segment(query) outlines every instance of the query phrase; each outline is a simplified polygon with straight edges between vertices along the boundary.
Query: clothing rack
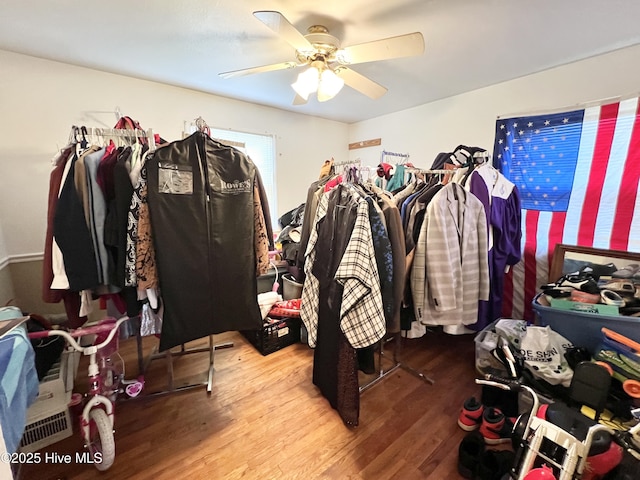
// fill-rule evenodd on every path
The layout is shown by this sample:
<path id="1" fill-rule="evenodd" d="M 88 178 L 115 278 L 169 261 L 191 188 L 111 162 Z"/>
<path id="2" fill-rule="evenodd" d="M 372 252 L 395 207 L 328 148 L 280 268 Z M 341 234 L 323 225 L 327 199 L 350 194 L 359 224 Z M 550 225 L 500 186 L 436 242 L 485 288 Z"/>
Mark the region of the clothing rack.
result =
<path id="1" fill-rule="evenodd" d="M 95 127 L 76 126 L 72 126 L 69 137 L 69 143 L 78 143 L 82 140 L 86 140 L 86 136 L 98 138 L 119 137 L 130 139 L 146 138 L 149 144 L 150 151 L 154 151 L 156 149 L 155 136 L 152 129 L 145 130 L 139 129 L 119 129 Z"/>
<path id="2" fill-rule="evenodd" d="M 404 170 L 409 173 L 420 174 L 448 174 L 455 173 L 455 169 L 424 169 L 418 168 L 408 167 Z"/>
<path id="3" fill-rule="evenodd" d="M 400 350 L 402 338 L 399 332 L 393 335 L 395 336 L 379 342 L 378 358 L 379 364 L 379 369 L 376 378 L 365 384 L 359 387 L 359 392 L 362 393 L 375 385 L 399 368 L 424 381 L 429 384 L 433 385 L 436 382 L 431 378 L 407 365 L 398 360 L 398 351 Z M 383 358 L 387 358 L 384 353 L 384 344 L 395 340 L 396 343 L 392 358 L 393 366 L 386 370 L 384 369 L 382 364 Z"/>
<path id="4" fill-rule="evenodd" d="M 216 350 L 228 348 L 235 346 L 232 342 L 214 345 L 212 336 L 210 334 L 208 347 L 191 348 L 187 349 L 184 344 L 180 346 L 180 351 L 170 349 L 164 352 L 158 352 L 156 345 L 145 360 L 142 344 L 142 338 L 138 328 L 136 335 L 139 374 L 144 375 L 152 361 L 159 358 L 164 358 L 167 363 L 168 389 L 156 392 L 148 393 L 138 398 L 143 398 L 185 390 L 206 385 L 207 393 L 211 394 L 212 388 L 214 365 L 214 354 Z M 209 352 L 209 364 L 206 381 L 175 388 L 174 381 L 173 358 L 193 353 L 204 353 Z M 145 130 L 139 129 L 121 129 L 78 126 L 72 126 L 70 136 L 70 142 L 79 142 L 86 139 L 86 135 L 98 138 L 120 137 L 130 139 L 146 138 L 149 145 L 149 151 L 154 151 L 156 147 L 154 134 L 152 129 Z M 119 116 L 119 110 L 115 115 Z"/>
<path id="5" fill-rule="evenodd" d="M 381 161 L 384 160 L 385 156 L 391 156 L 405 158 L 407 159 L 411 156 L 407 153 L 403 153 L 389 152 L 390 151 L 383 150 L 381 153 Z"/>
<path id="6" fill-rule="evenodd" d="M 357 159 L 352 161 L 342 161 L 336 162 L 334 161 L 333 165 L 334 169 L 335 167 L 350 166 L 361 166 L 362 162 L 360 158 Z"/>

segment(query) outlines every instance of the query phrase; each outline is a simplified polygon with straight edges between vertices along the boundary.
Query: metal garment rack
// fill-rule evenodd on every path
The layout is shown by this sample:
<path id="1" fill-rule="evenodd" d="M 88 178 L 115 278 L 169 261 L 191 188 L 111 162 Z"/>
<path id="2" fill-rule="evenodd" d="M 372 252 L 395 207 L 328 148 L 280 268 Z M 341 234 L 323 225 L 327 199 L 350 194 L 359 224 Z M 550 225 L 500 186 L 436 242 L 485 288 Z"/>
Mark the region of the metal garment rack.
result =
<path id="1" fill-rule="evenodd" d="M 138 354 L 138 365 L 140 373 L 144 374 L 153 360 L 165 358 L 167 365 L 168 388 L 165 390 L 143 394 L 140 398 L 162 395 L 201 387 L 205 385 L 208 394 L 211 394 L 213 381 L 215 351 L 234 347 L 233 341 L 220 344 L 214 345 L 213 340 L 213 336 L 209 334 L 208 343 L 208 347 L 200 347 L 187 349 L 183 343 L 179 348 L 179 352 L 169 349 L 163 352 L 158 352 L 156 345 L 150 354 L 145 360 L 142 349 L 142 339 L 138 332 L 136 335 Z M 174 384 L 174 377 L 173 358 L 195 353 L 204 353 L 209 352 L 209 366 L 206 381 L 198 383 L 177 387 Z"/>
<path id="2" fill-rule="evenodd" d="M 361 166 L 362 162 L 360 158 L 357 159 L 352 161 L 345 160 L 343 161 L 334 161 L 333 165 L 334 169 L 335 167 L 352 166 Z"/>
<path id="3" fill-rule="evenodd" d="M 395 336 L 379 342 L 380 346 L 378 352 L 379 369 L 377 377 L 364 385 L 359 387 L 359 392 L 362 393 L 374 386 L 390 374 L 399 369 L 401 369 L 422 380 L 431 385 L 435 383 L 433 379 L 405 364 L 398 360 L 398 350 L 400 350 L 402 338 L 399 332 L 393 335 Z M 384 344 L 395 340 L 396 343 L 392 359 L 393 366 L 386 370 L 383 368 L 383 358 L 387 359 L 384 353 Z"/>
<path id="4" fill-rule="evenodd" d="M 425 169 L 415 168 L 410 167 L 405 169 L 408 173 L 412 173 L 433 174 L 451 174 L 455 173 L 456 169 Z"/>
<path id="5" fill-rule="evenodd" d="M 108 128 L 88 127 L 82 126 L 80 127 L 72 126 L 70 136 L 70 141 L 79 142 L 80 138 L 86 139 L 86 136 L 105 139 L 111 137 L 121 137 L 126 139 L 135 140 L 139 138 L 146 138 L 149 144 L 150 151 L 156 150 L 155 137 L 152 129 L 145 130 L 137 129 L 118 129 Z"/>
<path id="6" fill-rule="evenodd" d="M 215 345 L 210 334 L 208 347 L 191 348 L 187 349 L 183 343 L 177 352 L 171 349 L 164 352 L 158 352 L 156 345 L 145 360 L 142 345 L 142 338 L 137 328 L 136 335 L 139 374 L 144 375 L 153 360 L 165 358 L 167 364 L 168 388 L 162 391 L 147 393 L 135 398 L 146 398 L 185 390 L 205 386 L 209 395 L 212 390 L 214 363 L 215 350 L 229 348 L 235 345 L 231 342 Z M 206 381 L 179 387 L 175 387 L 173 358 L 193 353 L 204 353 L 209 352 L 209 364 Z M 136 141 L 140 138 L 147 138 L 150 152 L 156 150 L 155 136 L 152 129 L 145 130 L 137 129 L 123 129 L 80 127 L 72 126 L 70 136 L 74 141 L 87 140 L 87 136 L 99 139 L 104 139 L 116 137 Z"/>
<path id="7" fill-rule="evenodd" d="M 403 158 L 407 159 L 410 158 L 410 154 L 391 152 L 383 150 L 381 153 L 381 161 L 383 161 L 386 156 L 391 156 Z"/>

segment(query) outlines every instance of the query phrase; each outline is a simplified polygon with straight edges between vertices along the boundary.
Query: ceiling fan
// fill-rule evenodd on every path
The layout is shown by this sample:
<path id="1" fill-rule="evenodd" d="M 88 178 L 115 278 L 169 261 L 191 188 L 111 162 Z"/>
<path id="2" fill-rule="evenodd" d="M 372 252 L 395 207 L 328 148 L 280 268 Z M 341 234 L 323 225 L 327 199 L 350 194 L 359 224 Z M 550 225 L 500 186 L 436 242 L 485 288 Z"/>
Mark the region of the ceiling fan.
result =
<path id="1" fill-rule="evenodd" d="M 308 28 L 306 34 L 302 34 L 278 11 L 255 11 L 253 15 L 295 48 L 295 60 L 274 64 L 220 73 L 222 79 L 286 69 L 308 66 L 306 70 L 300 73 L 296 82 L 291 85 L 296 93 L 294 106 L 306 103 L 310 94 L 316 91 L 318 100 L 322 102 L 334 97 L 345 84 L 373 99 L 379 98 L 387 92 L 386 88 L 363 75 L 349 68 L 348 65 L 419 55 L 424 52 L 424 40 L 421 32 L 407 34 L 341 48 L 339 39 L 331 35 L 326 27 L 319 25 L 313 25 Z"/>

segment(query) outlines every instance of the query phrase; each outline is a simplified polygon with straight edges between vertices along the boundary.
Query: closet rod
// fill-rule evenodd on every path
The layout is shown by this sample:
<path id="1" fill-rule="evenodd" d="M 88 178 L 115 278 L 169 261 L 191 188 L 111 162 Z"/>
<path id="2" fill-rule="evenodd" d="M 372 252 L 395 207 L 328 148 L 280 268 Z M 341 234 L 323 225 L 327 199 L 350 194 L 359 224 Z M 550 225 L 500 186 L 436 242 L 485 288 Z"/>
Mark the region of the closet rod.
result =
<path id="1" fill-rule="evenodd" d="M 79 130 L 76 133 L 82 135 L 84 133 L 88 135 L 101 136 L 111 136 L 134 137 L 152 137 L 153 135 L 151 130 L 146 131 L 138 129 L 113 129 L 109 128 L 89 127 L 84 127 L 85 131 Z"/>
<path id="2" fill-rule="evenodd" d="M 70 134 L 70 141 L 78 142 L 81 136 L 110 137 L 143 138 L 147 138 L 150 151 L 155 151 L 156 147 L 155 136 L 152 129 L 145 130 L 139 129 L 120 129 L 80 126 L 82 127 L 72 126 Z"/>
<path id="3" fill-rule="evenodd" d="M 333 165 L 334 167 L 349 166 L 349 165 L 360 166 L 361 164 L 361 159 L 357 159 L 353 161 L 346 161 L 334 162 Z"/>
<path id="4" fill-rule="evenodd" d="M 407 153 L 407 154 L 392 152 L 387 151 L 383 150 L 382 152 L 382 156 L 396 156 L 398 157 L 409 158 L 410 156 L 411 155 Z"/>
<path id="5" fill-rule="evenodd" d="M 409 173 L 435 174 L 450 174 L 455 172 L 455 169 L 425 169 L 409 167 L 410 168 L 405 168 L 405 171 Z"/>

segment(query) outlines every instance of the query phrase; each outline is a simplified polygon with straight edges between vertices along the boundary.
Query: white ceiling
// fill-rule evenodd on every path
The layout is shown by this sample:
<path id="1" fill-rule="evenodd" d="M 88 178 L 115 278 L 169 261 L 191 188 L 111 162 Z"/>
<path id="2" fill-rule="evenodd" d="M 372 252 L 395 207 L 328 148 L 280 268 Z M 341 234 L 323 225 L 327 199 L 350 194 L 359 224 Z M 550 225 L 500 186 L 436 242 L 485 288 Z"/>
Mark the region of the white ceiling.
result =
<path id="1" fill-rule="evenodd" d="M 606 52 L 640 43 L 640 2 L 631 0 L 305 0 L 56 0 L 1 0 L 0 5 L 0 49 L 189 88 L 223 96 L 350 123 L 405 109 Z M 217 73 L 296 59 L 292 48 L 252 15 L 254 10 L 278 10 L 303 33 L 312 24 L 323 24 L 347 46 L 417 31 L 422 32 L 426 45 L 425 55 L 351 66 L 351 68 L 388 88 L 387 94 L 374 101 L 346 86 L 332 101 L 321 103 L 312 98 L 305 106 L 292 106 L 294 94 L 290 86 L 299 70 L 285 70 L 229 79 L 219 78 Z"/>

